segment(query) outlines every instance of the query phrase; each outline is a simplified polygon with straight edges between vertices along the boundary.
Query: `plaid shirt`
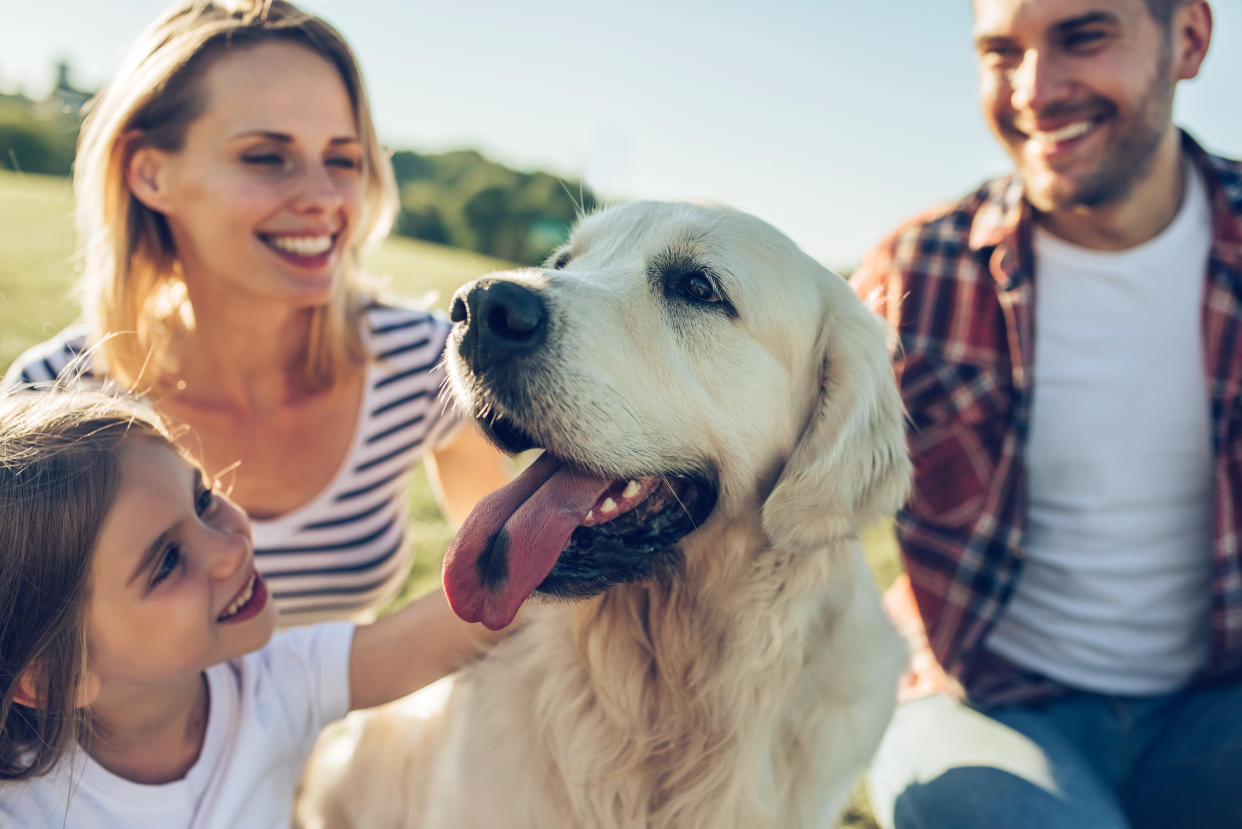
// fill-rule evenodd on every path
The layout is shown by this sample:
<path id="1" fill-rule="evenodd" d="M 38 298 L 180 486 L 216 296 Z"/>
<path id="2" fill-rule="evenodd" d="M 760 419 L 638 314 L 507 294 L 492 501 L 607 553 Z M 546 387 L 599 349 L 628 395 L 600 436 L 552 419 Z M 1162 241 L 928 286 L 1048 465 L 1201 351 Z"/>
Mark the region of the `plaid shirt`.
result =
<path id="1" fill-rule="evenodd" d="M 1027 499 L 1024 460 L 1030 422 L 1034 325 L 1033 296 L 1032 212 L 1016 175 L 993 180 L 962 200 L 919 217 L 899 228 L 868 256 L 852 280 L 858 293 L 897 330 L 903 348 L 894 361 L 911 421 L 909 443 L 916 470 L 913 494 L 897 519 L 897 532 L 909 581 L 887 598 L 896 616 L 923 620 L 917 639 L 975 703 L 987 705 L 1036 700 L 1065 690 L 1049 679 L 1018 669 L 980 646 L 1011 597 L 1022 566 Z M 1242 669 L 1242 199 L 1242 163 L 1208 155 L 1189 136 L 1183 135 L 1184 149 L 1206 180 L 1213 218 L 1213 243 L 1206 275 L 1202 332 L 1211 416 L 1214 492 L 1209 677 Z"/>

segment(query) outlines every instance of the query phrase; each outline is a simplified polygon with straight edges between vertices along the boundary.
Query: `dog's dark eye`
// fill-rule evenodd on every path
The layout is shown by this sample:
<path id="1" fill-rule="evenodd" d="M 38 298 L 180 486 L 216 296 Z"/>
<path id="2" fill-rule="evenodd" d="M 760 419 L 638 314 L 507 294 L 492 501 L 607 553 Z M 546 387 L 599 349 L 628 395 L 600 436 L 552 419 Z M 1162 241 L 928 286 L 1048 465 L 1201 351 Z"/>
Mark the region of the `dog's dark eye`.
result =
<path id="1" fill-rule="evenodd" d="M 700 302 L 716 304 L 721 302 L 722 298 L 716 288 L 715 284 L 702 271 L 694 271 L 683 275 L 681 283 L 683 292 L 687 297 Z"/>
<path id="2" fill-rule="evenodd" d="M 551 267 L 556 270 L 564 269 L 570 261 L 571 255 L 569 250 L 562 250 L 554 255 L 554 257 L 551 262 Z"/>

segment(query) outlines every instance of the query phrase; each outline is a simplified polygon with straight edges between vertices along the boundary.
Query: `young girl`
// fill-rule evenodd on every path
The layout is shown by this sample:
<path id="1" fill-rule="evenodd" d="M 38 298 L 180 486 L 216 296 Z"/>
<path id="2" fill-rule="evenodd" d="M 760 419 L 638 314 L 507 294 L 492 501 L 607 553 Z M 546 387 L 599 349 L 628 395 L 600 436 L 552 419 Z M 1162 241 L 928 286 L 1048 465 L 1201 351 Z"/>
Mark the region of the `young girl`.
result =
<path id="1" fill-rule="evenodd" d="M 443 595 L 437 592 L 369 626 L 333 621 L 273 635 L 277 617 L 267 587 L 256 571 L 247 515 L 202 476 L 151 412 L 130 401 L 84 393 L 9 395 L 0 407 L 0 825 L 30 827 L 287 827 L 296 780 L 321 728 L 350 710 L 391 701 L 459 667 L 478 653 L 493 635 L 481 628 L 443 625 Z"/>

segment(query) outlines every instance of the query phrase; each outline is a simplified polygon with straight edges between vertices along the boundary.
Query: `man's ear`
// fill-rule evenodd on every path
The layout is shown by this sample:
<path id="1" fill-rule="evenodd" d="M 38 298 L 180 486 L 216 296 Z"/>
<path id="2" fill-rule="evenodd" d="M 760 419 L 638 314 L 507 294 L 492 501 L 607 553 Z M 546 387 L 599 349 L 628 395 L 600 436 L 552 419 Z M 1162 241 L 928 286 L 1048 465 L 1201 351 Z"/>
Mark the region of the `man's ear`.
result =
<path id="1" fill-rule="evenodd" d="M 1211 9 L 1206 0 L 1194 0 L 1183 4 L 1177 9 L 1171 22 L 1171 35 L 1177 72 L 1176 76 L 1178 80 L 1188 80 L 1197 76 L 1208 51 L 1213 27 L 1213 19 Z"/>
<path id="2" fill-rule="evenodd" d="M 38 709 L 45 707 L 40 699 L 40 674 L 42 670 L 41 663 L 35 662 L 26 668 L 19 679 L 14 694 L 14 701 L 29 708 Z M 76 708 L 86 708 L 98 698 L 101 687 L 101 680 L 98 675 L 86 668 L 83 675 L 75 704 Z"/>
<path id="3" fill-rule="evenodd" d="M 136 198 L 149 208 L 158 212 L 167 212 L 169 204 L 169 175 L 168 154 L 151 145 L 138 145 L 130 154 L 125 170 L 127 185 Z"/>

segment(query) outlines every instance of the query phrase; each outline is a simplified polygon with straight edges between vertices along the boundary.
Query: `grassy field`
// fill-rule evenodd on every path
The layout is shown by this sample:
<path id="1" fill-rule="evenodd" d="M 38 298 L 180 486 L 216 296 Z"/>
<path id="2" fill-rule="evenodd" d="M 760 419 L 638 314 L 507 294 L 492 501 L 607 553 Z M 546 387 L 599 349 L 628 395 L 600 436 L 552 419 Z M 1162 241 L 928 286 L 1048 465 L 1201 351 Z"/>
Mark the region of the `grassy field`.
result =
<path id="1" fill-rule="evenodd" d="M 74 246 L 71 190 L 66 179 L 0 172 L 0 280 L 0 366 L 7 368 L 24 349 L 49 337 L 78 318 L 78 304 L 72 288 L 78 269 Z M 388 290 L 399 297 L 422 298 L 434 294 L 433 304 L 444 311 L 456 287 L 489 271 L 509 267 L 508 263 L 469 252 L 394 236 L 370 257 L 366 267 Z M 442 517 L 431 490 L 420 468 L 411 489 L 415 565 L 402 597 L 421 594 L 435 585 L 439 576 L 440 558 L 452 534 Z"/>
<path id="2" fill-rule="evenodd" d="M 72 197 L 67 180 L 0 172 L 0 283 L 0 365 L 6 368 L 25 348 L 48 337 L 78 317 L 77 304 L 71 288 L 77 271 L 72 228 Z M 506 263 L 468 252 L 397 237 L 389 240 L 366 264 L 398 296 L 421 297 L 434 292 L 433 304 L 443 310 L 456 287 L 489 271 L 505 267 Z M 438 583 L 441 557 L 453 532 L 443 519 L 421 468 L 411 485 L 412 534 L 415 540 L 414 565 L 400 600 L 422 594 Z M 866 532 L 863 542 L 879 584 L 888 585 L 898 571 L 896 548 L 887 525 Z M 864 799 L 860 794 L 842 825 L 854 829 L 874 828 Z"/>

